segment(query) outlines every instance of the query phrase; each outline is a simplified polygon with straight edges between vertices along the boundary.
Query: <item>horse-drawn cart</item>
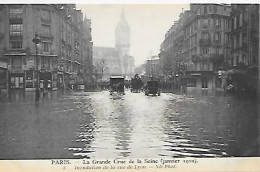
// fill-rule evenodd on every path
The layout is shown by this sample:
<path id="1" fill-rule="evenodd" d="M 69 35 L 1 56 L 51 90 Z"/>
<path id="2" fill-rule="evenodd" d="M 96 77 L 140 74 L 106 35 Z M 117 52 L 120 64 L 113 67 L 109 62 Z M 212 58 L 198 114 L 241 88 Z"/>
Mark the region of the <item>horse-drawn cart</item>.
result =
<path id="1" fill-rule="evenodd" d="M 111 76 L 110 79 L 110 94 L 111 96 L 114 92 L 117 93 L 125 95 L 123 94 L 125 94 L 124 87 L 124 77 L 122 76 Z"/>

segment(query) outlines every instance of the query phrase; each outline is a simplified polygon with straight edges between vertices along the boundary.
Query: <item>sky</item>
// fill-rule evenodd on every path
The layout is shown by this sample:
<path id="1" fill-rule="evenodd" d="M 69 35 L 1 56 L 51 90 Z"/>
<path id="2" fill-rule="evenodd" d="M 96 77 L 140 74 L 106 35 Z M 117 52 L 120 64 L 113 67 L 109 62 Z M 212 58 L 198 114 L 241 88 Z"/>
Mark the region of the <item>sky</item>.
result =
<path id="1" fill-rule="evenodd" d="M 173 23 L 179 19 L 179 14 L 184 10 L 189 10 L 189 4 L 178 4 L 77 4 L 77 9 L 81 9 L 86 16 L 91 19 L 92 25 L 92 33 L 93 45 L 96 46 L 115 47 L 115 29 L 117 24 L 120 19 L 121 11 L 123 7 L 125 13 L 125 17 L 130 27 L 131 33 L 131 40 L 130 55 L 134 57 L 136 66 L 141 64 L 145 62 L 145 60 L 153 55 L 159 55 L 160 45 L 164 39 L 165 34 L 169 29 Z"/>

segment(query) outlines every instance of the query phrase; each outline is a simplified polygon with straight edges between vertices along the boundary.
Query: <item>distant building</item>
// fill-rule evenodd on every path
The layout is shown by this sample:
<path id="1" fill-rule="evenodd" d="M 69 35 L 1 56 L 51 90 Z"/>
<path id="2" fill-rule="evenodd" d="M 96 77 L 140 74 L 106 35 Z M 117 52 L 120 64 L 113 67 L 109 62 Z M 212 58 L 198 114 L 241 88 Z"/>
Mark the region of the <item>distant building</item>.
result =
<path id="1" fill-rule="evenodd" d="M 77 85 L 82 85 L 87 82 L 92 74 L 92 54 L 91 21 L 85 17 L 84 19 L 81 11 L 76 9 L 76 5 L 65 5 L 61 4 L 57 5 L 47 4 L 38 4 L 32 5 L 28 4 L 20 5 L 4 5 L 4 4 L 0 6 L 0 14 L 1 18 L 0 23 L 0 58 L 7 62 L 8 66 L 8 82 L 6 83 L 10 89 L 34 90 L 36 82 L 36 49 L 35 45 L 32 41 L 36 33 L 39 35 L 40 43 L 38 46 L 38 59 L 39 63 L 38 68 L 39 72 L 40 88 L 52 89 L 52 90 L 66 86 L 72 88 L 78 88 Z"/>
<path id="2" fill-rule="evenodd" d="M 186 11 L 180 14 L 180 19 L 174 23 L 174 24 L 165 35 L 165 39 L 161 46 L 161 51 L 159 55 L 161 64 L 162 74 L 167 75 L 171 75 L 175 78 L 176 84 L 180 85 L 188 90 L 212 90 L 218 88 L 223 88 L 224 80 L 218 78 L 218 72 L 225 61 L 229 58 L 230 52 L 230 47 L 229 36 L 230 28 L 229 19 L 231 10 L 231 6 L 220 4 L 190 4 L 190 11 Z"/>
<path id="3" fill-rule="evenodd" d="M 109 47 L 95 47 L 94 45 L 93 50 L 93 54 L 94 72 L 96 76 L 95 76 L 97 80 L 109 80 L 109 77 L 112 75 L 120 75 L 121 73 L 121 65 L 119 60 L 118 53 L 115 48 Z"/>
<path id="4" fill-rule="evenodd" d="M 129 55 L 130 47 L 130 28 L 125 18 L 124 10 L 122 10 L 120 20 L 117 25 L 116 27 L 115 34 L 115 48 L 111 47 L 94 47 L 94 52 L 93 56 L 96 73 L 96 75 L 99 75 L 99 79 L 101 79 L 100 76 L 102 76 L 102 80 L 107 80 L 109 76 L 114 75 L 122 75 L 126 77 L 126 79 L 130 79 L 134 74 L 134 59 L 133 57 Z M 104 66 L 104 69 L 100 68 L 100 66 Z"/>
<path id="5" fill-rule="evenodd" d="M 187 69 L 186 75 L 188 79 L 187 82 L 187 88 L 199 90 L 203 89 L 212 90 L 218 88 L 222 89 L 225 83 L 222 83 L 225 81 L 218 78 L 218 72 L 223 64 L 225 60 L 229 59 L 230 51 L 230 45 L 229 36 L 230 28 L 229 19 L 231 10 L 230 6 L 226 5 L 218 4 L 191 4 L 191 15 L 189 19 L 186 23 L 184 28 L 185 36 L 185 41 L 187 49 L 186 53 L 189 57 L 190 60 L 188 64 Z"/>
<path id="6" fill-rule="evenodd" d="M 157 56 L 152 56 L 151 58 L 146 60 L 145 67 L 145 75 L 149 77 L 152 77 L 159 78 L 159 68 L 160 70 L 159 57 Z"/>

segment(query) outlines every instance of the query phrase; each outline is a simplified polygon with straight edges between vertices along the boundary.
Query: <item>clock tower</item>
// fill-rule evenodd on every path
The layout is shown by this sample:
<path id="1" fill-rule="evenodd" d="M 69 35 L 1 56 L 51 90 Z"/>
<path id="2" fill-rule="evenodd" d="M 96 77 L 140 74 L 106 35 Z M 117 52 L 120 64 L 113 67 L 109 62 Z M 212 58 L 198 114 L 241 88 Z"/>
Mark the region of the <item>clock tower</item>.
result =
<path id="1" fill-rule="evenodd" d="M 126 67 L 129 55 L 130 45 L 130 28 L 125 18 L 124 10 L 122 9 L 121 13 L 120 20 L 117 25 L 116 27 L 115 40 L 115 45 L 119 55 L 119 59 L 120 63 L 121 74 L 125 74 L 126 72 Z"/>

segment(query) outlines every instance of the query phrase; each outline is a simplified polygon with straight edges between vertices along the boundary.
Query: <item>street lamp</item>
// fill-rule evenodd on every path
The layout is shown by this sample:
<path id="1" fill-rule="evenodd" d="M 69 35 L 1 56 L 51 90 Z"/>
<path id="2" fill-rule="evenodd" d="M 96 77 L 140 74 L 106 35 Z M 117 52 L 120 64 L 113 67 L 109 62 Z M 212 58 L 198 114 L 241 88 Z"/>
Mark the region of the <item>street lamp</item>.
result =
<path id="1" fill-rule="evenodd" d="M 32 41 L 35 45 L 36 53 L 36 57 L 35 55 L 36 61 L 36 89 L 35 100 L 38 101 L 39 101 L 40 96 L 39 85 L 39 77 L 38 62 L 38 48 L 37 44 L 38 46 L 40 42 L 40 40 L 39 36 L 36 32 L 35 36 Z"/>

